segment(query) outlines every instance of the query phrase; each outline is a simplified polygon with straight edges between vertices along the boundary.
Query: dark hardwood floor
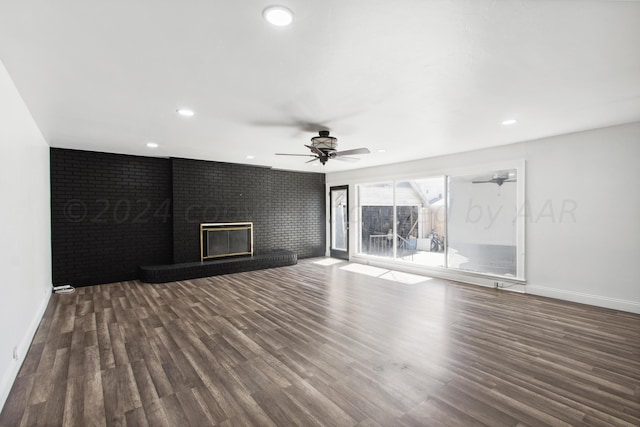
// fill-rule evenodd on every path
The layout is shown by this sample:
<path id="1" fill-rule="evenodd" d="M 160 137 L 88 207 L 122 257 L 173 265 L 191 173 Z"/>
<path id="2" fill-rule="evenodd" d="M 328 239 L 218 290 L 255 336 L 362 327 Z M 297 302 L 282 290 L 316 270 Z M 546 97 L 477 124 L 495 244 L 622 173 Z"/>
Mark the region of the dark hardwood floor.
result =
<path id="1" fill-rule="evenodd" d="M 431 279 L 418 284 L 406 284 L 341 269 L 349 264 L 321 265 L 314 258 L 289 267 L 157 285 L 127 282 L 81 288 L 74 294 L 53 296 L 21 370 L 0 417 L 0 426 L 72 425 L 227 426 L 536 426 L 541 425 L 640 426 L 640 315 Z"/>

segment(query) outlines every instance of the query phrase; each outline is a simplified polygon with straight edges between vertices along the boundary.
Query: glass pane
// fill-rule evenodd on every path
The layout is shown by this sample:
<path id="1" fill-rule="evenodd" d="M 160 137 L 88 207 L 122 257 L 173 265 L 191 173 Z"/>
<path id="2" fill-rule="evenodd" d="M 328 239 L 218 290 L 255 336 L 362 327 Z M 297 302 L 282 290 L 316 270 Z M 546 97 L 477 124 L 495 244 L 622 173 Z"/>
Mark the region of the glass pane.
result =
<path id="1" fill-rule="evenodd" d="M 395 193 L 397 226 L 396 227 L 397 237 L 395 241 L 397 246 L 396 253 L 398 259 L 422 265 L 444 267 L 445 257 L 444 253 L 446 236 L 445 185 L 445 177 L 439 177 L 400 181 L 396 183 Z"/>
<path id="2" fill-rule="evenodd" d="M 360 185 L 358 188 L 361 225 L 360 232 L 361 236 L 360 245 L 360 253 L 388 257 L 393 257 L 394 246 L 393 215 L 393 185 L 390 181 L 386 183 Z"/>
<path id="3" fill-rule="evenodd" d="M 343 190 L 331 190 L 331 216 L 332 224 L 331 228 L 332 232 L 331 248 L 335 250 L 347 251 L 347 227 L 348 223 L 347 218 L 347 189 Z"/>
<path id="4" fill-rule="evenodd" d="M 492 171 L 477 175 L 449 177 L 448 248 L 448 267 L 498 275 L 517 276 L 517 184 L 517 173 L 515 169 L 510 170 Z"/>

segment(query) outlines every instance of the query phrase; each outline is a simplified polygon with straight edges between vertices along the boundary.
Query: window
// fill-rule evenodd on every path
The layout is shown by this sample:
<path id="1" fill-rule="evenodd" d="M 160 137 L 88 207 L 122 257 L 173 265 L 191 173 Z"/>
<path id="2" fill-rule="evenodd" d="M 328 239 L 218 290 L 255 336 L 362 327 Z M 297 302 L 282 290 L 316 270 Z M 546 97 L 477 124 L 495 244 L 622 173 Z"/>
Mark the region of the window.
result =
<path id="1" fill-rule="evenodd" d="M 469 173 L 412 179 L 401 179 L 379 183 L 357 185 L 357 196 L 360 221 L 358 255 L 381 257 L 394 261 L 421 266 L 462 270 L 487 275 L 524 279 L 524 219 L 518 215 L 518 207 L 524 203 L 524 185 L 521 178 L 524 172 L 524 161 L 520 164 L 513 162 L 503 168 L 477 169 Z"/>
<path id="2" fill-rule="evenodd" d="M 495 275 L 517 277 L 518 230 L 517 215 L 517 169 L 491 171 L 479 174 L 449 177 L 449 233 L 447 259 L 448 267 Z"/>

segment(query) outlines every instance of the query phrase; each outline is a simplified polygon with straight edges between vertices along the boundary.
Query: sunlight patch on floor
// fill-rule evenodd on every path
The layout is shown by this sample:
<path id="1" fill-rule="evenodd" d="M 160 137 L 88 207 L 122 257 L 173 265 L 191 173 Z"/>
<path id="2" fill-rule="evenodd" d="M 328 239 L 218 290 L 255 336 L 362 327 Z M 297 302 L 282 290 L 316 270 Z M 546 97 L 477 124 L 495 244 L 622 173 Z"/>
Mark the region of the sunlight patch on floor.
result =
<path id="1" fill-rule="evenodd" d="M 347 265 L 339 268 L 342 270 L 379 278 L 405 284 L 415 284 L 431 280 L 431 278 L 408 273 L 400 272 L 372 266 L 353 263 Z"/>
<path id="2" fill-rule="evenodd" d="M 372 266 L 353 263 L 347 265 L 339 268 L 342 270 L 348 271 L 365 275 L 373 277 L 379 277 L 388 272 L 389 270 Z"/>
<path id="3" fill-rule="evenodd" d="M 326 259 L 315 261 L 312 263 L 325 266 L 329 266 L 344 262 L 346 261 L 334 258 L 326 258 Z"/>
<path id="4" fill-rule="evenodd" d="M 433 279 L 426 277 L 412 274 L 408 273 L 391 270 L 379 277 L 384 279 L 402 283 L 407 284 L 415 284 L 427 281 Z"/>

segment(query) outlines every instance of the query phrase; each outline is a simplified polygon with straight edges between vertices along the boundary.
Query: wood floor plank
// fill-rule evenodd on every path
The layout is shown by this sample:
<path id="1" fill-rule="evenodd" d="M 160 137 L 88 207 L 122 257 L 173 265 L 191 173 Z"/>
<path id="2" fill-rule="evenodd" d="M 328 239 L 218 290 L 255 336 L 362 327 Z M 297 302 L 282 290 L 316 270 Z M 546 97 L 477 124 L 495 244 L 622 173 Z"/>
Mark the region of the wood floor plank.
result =
<path id="1" fill-rule="evenodd" d="M 84 385 L 83 383 L 84 398 L 82 401 L 82 406 L 84 425 L 101 426 L 105 426 L 107 423 L 104 404 L 104 395 L 102 385 L 102 373 L 98 371 L 92 374 L 90 373 L 84 376 Z M 79 402 L 74 402 L 75 405 L 79 405 Z"/>
<path id="2" fill-rule="evenodd" d="M 25 415 L 25 410 L 29 405 L 29 397 L 35 382 L 36 377 L 34 373 L 29 375 L 20 375 L 13 386 L 12 390 L 7 399 L 0 415 L 0 426 L 16 425 L 20 424 Z"/>
<path id="3" fill-rule="evenodd" d="M 208 359 L 201 358 L 201 354 L 193 349 L 187 348 L 185 351 L 185 355 L 192 365 L 202 381 L 205 387 L 200 391 L 204 398 L 212 397 L 216 405 L 210 405 L 208 409 L 213 412 L 217 419 L 224 419 L 231 418 L 242 412 L 240 406 L 236 403 L 235 399 L 228 389 L 224 387 L 223 382 L 220 378 L 218 373 L 225 369 L 221 367 L 211 369 L 208 364 Z"/>
<path id="4" fill-rule="evenodd" d="M 147 427 L 149 426 L 144 408 L 140 407 L 126 412 L 125 415 L 125 420 L 127 427 Z"/>
<path id="5" fill-rule="evenodd" d="M 206 426 L 214 424 L 214 420 L 209 417 L 209 413 L 202 408 L 199 401 L 194 393 L 194 389 L 186 389 L 175 394 L 187 418 L 188 422 L 186 425 L 195 426 Z"/>
<path id="6" fill-rule="evenodd" d="M 0 427 L 51 425 L 80 426 L 356 426 L 577 426 L 640 426 L 640 315 L 433 279 L 412 286 L 341 269 L 348 264 L 323 265 L 310 258 L 288 267 L 154 285 L 130 281 L 80 288 L 73 294 L 53 295 L 0 416 Z"/>
<path id="7" fill-rule="evenodd" d="M 160 361 L 156 360 L 153 356 L 145 360 L 146 367 L 150 375 L 154 385 L 156 393 L 160 398 L 173 393 L 173 387 Z"/>
<path id="8" fill-rule="evenodd" d="M 149 404 L 144 406 L 144 410 L 146 419 L 149 426 L 158 427 L 174 427 L 170 422 L 165 409 L 161 400 L 159 399 L 154 401 Z"/>
<path id="9" fill-rule="evenodd" d="M 321 380 L 314 376 L 305 379 L 309 384 L 332 401 L 335 404 L 343 410 L 352 419 L 359 424 L 369 418 L 376 415 L 375 413 L 367 412 L 367 410 L 361 406 L 353 399 L 345 398 L 333 388 Z"/>
<path id="10" fill-rule="evenodd" d="M 431 400 L 441 402 L 453 408 L 465 408 L 464 412 L 473 419 L 478 422 L 495 427 L 508 427 L 516 425 L 518 420 L 512 416 L 497 410 L 493 407 L 476 399 L 472 396 L 454 387 L 448 386 L 444 386 L 438 390 L 437 394 Z"/>
<path id="11" fill-rule="evenodd" d="M 76 376 L 68 379 L 65 398 L 63 409 L 64 408 L 62 424 L 67 426 L 82 425 L 84 422 L 84 378 L 82 377 Z"/>
<path id="12" fill-rule="evenodd" d="M 252 397 L 250 390 L 242 382 L 241 378 L 232 370 L 223 370 L 217 377 L 218 381 L 229 393 L 230 398 L 239 410 L 235 411 L 235 418 L 242 420 L 246 417 L 252 421 L 253 425 L 268 426 L 276 426 L 273 422 Z"/>
<path id="13" fill-rule="evenodd" d="M 298 409 L 282 390 L 258 391 L 251 396 L 265 412 L 274 422 L 277 426 L 312 426 L 316 421 L 303 412 Z"/>
<path id="14" fill-rule="evenodd" d="M 34 342 L 31 346 L 24 361 L 20 371 L 20 376 L 24 376 L 31 375 L 37 372 L 38 366 L 44 350 L 45 344 L 44 342 Z"/>
<path id="15" fill-rule="evenodd" d="M 125 408 L 123 400 L 119 394 L 118 380 L 116 368 L 115 367 L 102 371 L 102 382 L 104 406 L 107 425 L 119 425 L 121 426 L 126 424 L 125 415 Z"/>
<path id="16" fill-rule="evenodd" d="M 159 399 L 159 396 L 152 378 L 147 368 L 147 363 L 143 360 L 136 360 L 131 364 L 132 373 L 138 392 L 140 401 L 140 405 L 144 407 L 150 405 Z"/>
<path id="17" fill-rule="evenodd" d="M 463 411 L 459 409 L 442 402 L 431 400 L 426 400 L 401 418 L 402 424 L 410 426 L 435 426 L 458 427 L 481 427 L 486 425 L 468 415 Z M 568 427 L 567 425 L 562 427 Z"/>
<path id="18" fill-rule="evenodd" d="M 168 425 L 173 426 L 187 426 L 191 425 L 189 422 L 188 418 L 177 397 L 174 393 L 161 398 L 162 405 L 165 413 Z"/>
<path id="19" fill-rule="evenodd" d="M 3 425 L 5 426 L 13 426 L 18 425 L 22 427 L 41 426 L 47 426 L 47 421 L 45 411 L 46 406 L 48 402 L 40 402 L 35 404 L 29 405 L 26 409 L 22 418 L 19 424 L 15 423 L 9 423 Z"/>
<path id="20" fill-rule="evenodd" d="M 224 398 L 221 396 L 216 397 L 206 385 L 205 387 L 192 389 L 194 396 L 198 403 L 205 413 L 207 418 L 210 419 L 212 424 L 218 424 L 230 417 L 221 405 L 225 405 Z"/>

